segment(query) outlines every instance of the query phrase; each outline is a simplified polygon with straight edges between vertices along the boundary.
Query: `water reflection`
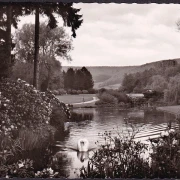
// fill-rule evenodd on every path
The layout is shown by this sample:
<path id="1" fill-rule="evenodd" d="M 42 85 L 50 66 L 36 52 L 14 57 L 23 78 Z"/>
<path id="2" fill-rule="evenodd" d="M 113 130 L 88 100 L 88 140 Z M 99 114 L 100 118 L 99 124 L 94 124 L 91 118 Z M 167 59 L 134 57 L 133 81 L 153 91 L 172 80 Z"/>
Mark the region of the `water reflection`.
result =
<path id="1" fill-rule="evenodd" d="M 80 113 L 73 111 L 75 112 L 71 112 L 71 121 L 75 121 L 75 122 L 87 120 L 92 120 L 93 118 L 93 113 L 91 112 L 92 113 L 84 112 L 84 111 Z"/>
<path id="2" fill-rule="evenodd" d="M 41 151 L 36 153 L 32 153 L 34 157 L 30 157 L 31 153 L 28 154 L 28 157 L 35 160 L 37 170 L 41 168 L 38 167 L 43 167 L 49 163 L 55 171 L 59 171 L 62 176 L 72 178 L 76 178 L 80 168 L 87 165 L 88 159 L 92 155 L 93 151 L 85 152 L 77 152 L 77 143 L 80 138 L 85 138 L 89 140 L 89 149 L 97 148 L 96 142 L 99 141 L 100 144 L 104 143 L 104 139 L 97 134 L 102 133 L 106 131 L 111 131 L 113 135 L 117 133 L 116 130 L 118 126 L 118 132 L 126 131 L 131 127 L 125 122 L 124 118 L 128 118 L 129 123 L 137 126 L 137 128 L 142 125 L 145 125 L 150 128 L 159 125 L 165 124 L 169 122 L 169 120 L 173 121 L 174 117 L 165 113 L 157 111 L 138 111 L 122 110 L 114 108 L 99 108 L 95 109 L 94 108 L 90 109 L 75 109 L 71 120 L 65 123 L 63 129 L 59 129 L 54 138 L 56 143 L 50 148 L 47 156 L 41 156 L 45 153 Z"/>
<path id="3" fill-rule="evenodd" d="M 78 150 L 77 154 L 77 158 L 82 162 L 83 162 L 89 158 L 89 152 L 79 152 Z"/>

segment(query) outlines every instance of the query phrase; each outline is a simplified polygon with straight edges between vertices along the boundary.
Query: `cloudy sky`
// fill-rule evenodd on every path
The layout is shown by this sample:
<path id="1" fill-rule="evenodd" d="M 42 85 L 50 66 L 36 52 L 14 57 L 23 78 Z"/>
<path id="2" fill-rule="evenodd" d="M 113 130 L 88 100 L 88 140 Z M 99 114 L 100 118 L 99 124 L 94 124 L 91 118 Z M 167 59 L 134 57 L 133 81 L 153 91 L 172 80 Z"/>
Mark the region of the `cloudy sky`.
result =
<path id="1" fill-rule="evenodd" d="M 84 21 L 81 27 L 77 31 L 77 37 L 73 41 L 74 50 L 71 53 L 73 61 L 70 63 L 62 60 L 62 65 L 80 66 L 84 65 L 87 66 L 119 66 L 138 65 L 154 61 L 176 58 L 180 58 L 180 31 L 179 33 L 176 24 L 180 17 L 180 5 L 168 4 L 148 4 L 144 5 L 138 4 L 99 4 L 95 3 L 91 4 L 86 4 L 80 3 L 73 6 L 81 9 L 80 13 L 83 14 Z"/>

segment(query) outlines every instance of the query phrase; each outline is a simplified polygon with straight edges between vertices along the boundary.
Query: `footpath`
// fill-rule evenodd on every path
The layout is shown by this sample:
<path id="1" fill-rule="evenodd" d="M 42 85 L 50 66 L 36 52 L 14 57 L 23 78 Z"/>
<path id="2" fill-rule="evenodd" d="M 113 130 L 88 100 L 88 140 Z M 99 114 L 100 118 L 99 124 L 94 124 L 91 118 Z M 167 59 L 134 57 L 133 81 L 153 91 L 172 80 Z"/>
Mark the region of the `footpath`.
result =
<path id="1" fill-rule="evenodd" d="M 84 107 L 95 107 L 95 105 L 96 107 L 95 102 L 99 100 L 97 97 L 93 97 L 93 100 L 87 101 L 76 103 L 72 103 L 73 107 L 77 108 Z"/>

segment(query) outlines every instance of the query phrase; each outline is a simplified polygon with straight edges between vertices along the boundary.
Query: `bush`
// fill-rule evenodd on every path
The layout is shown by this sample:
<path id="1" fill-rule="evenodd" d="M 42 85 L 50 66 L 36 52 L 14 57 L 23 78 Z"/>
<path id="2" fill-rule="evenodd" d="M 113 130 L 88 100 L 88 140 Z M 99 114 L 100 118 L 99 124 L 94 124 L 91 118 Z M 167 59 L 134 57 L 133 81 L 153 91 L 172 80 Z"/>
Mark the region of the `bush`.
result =
<path id="1" fill-rule="evenodd" d="M 71 94 L 77 94 L 77 90 L 73 90 L 72 89 Z"/>
<path id="2" fill-rule="evenodd" d="M 11 132 L 11 130 L 18 129 L 22 127 L 26 127 L 30 128 L 34 126 L 35 125 L 36 127 L 44 123 L 49 123 L 50 117 L 51 111 L 52 113 L 51 99 L 44 93 L 42 93 L 37 90 L 30 85 L 25 82 L 26 81 L 19 80 L 16 82 L 4 80 L 0 84 L 1 99 L 4 103 L 1 103 L 1 111 L 0 116 L 2 120 L 1 125 L 1 132 L 3 132 L 6 134 Z"/>
<path id="3" fill-rule="evenodd" d="M 70 113 L 69 108 L 67 108 L 65 104 L 60 102 L 50 91 L 45 92 L 41 92 L 37 90 L 31 85 L 19 79 L 16 81 L 9 80 L 4 78 L 0 83 L 0 144 L 0 176 L 3 177 L 7 176 L 10 177 L 35 177 L 34 173 L 28 167 L 25 161 L 22 167 L 18 168 L 18 164 L 17 159 L 24 150 L 33 150 L 36 148 L 46 149 L 49 144 L 49 139 L 53 137 L 55 130 L 51 125 L 57 126 L 55 121 L 58 121 L 58 124 L 63 123 L 66 118 L 70 118 Z M 58 114 L 59 119 L 55 118 Z M 26 162 L 30 164 L 30 161 Z"/>
<path id="4" fill-rule="evenodd" d="M 151 177 L 154 178 L 156 177 L 161 178 L 180 178 L 180 162 L 179 158 L 180 154 L 180 148 L 179 143 L 180 137 L 180 133 L 179 131 L 175 131 L 171 129 L 172 130 L 169 130 L 165 133 L 159 138 L 154 140 L 152 140 L 151 147 L 152 145 L 151 162 Z"/>
<path id="5" fill-rule="evenodd" d="M 90 94 L 95 94 L 96 93 L 95 89 L 89 89 L 88 92 Z"/>
<path id="6" fill-rule="evenodd" d="M 81 171 L 81 177 L 88 178 L 145 178 L 149 171 L 149 165 L 147 161 L 143 156 L 145 152 L 147 149 L 147 145 L 143 144 L 139 142 L 135 142 L 132 138 L 124 137 L 125 138 L 119 137 L 112 137 L 111 132 L 105 132 L 103 136 L 105 141 L 104 145 L 100 145 L 100 148 L 96 151 L 94 152 L 92 157 L 90 159 L 87 168 L 81 168 L 80 173 Z"/>
<path id="7" fill-rule="evenodd" d="M 52 113 L 52 109 L 54 105 L 57 105 L 62 111 L 62 113 L 64 113 L 68 116 L 70 116 L 70 113 L 65 104 L 60 102 L 59 101 L 50 91 L 45 92 L 41 92 L 37 90 L 31 85 L 27 84 L 25 81 L 18 79 L 18 81 L 4 80 L 0 83 L 0 93 L 1 91 L 0 100 L 1 101 L 0 108 L 0 120 L 1 118 L 0 127 L 0 133 L 8 134 L 10 135 L 12 131 L 19 129 L 22 127 L 32 128 L 41 126 L 43 124 L 49 124 L 50 118 Z"/>
<path id="8" fill-rule="evenodd" d="M 111 104 L 117 104 L 118 102 L 117 98 L 115 98 L 115 97 L 111 95 L 106 92 L 105 92 L 101 94 L 99 94 L 98 98 L 99 98 L 101 102 Z"/>
<path id="9" fill-rule="evenodd" d="M 84 94 L 88 94 L 88 91 L 86 90 L 82 90 L 83 95 Z"/>
<path id="10" fill-rule="evenodd" d="M 67 94 L 65 93 L 67 92 L 63 89 L 59 89 L 58 92 L 59 90 L 59 95 Z"/>
<path id="11" fill-rule="evenodd" d="M 58 90 L 54 90 L 51 92 L 55 95 L 59 95 L 59 91 Z"/>
<path id="12" fill-rule="evenodd" d="M 26 160 L 20 160 L 17 162 L 10 165 L 2 165 L 0 168 L 0 177 L 2 178 L 6 177 L 7 178 L 17 178 L 15 177 L 22 178 L 59 178 L 61 177 L 58 172 L 54 172 L 54 170 L 50 168 L 52 167 L 46 168 L 45 168 L 41 171 L 37 171 L 35 174 L 33 166 L 33 161 L 29 159 L 24 159 Z"/>
<path id="13" fill-rule="evenodd" d="M 117 91 L 118 90 L 108 90 L 108 93 L 112 95 L 113 96 L 118 99 L 118 103 L 122 102 L 126 103 L 130 102 L 129 98 L 128 97 L 125 93 Z"/>
<path id="14" fill-rule="evenodd" d="M 70 90 L 69 88 L 67 91 L 68 94 L 71 94 L 72 92 L 71 88 Z"/>
<path id="15" fill-rule="evenodd" d="M 106 142 L 100 145 L 98 150 L 95 151 L 90 159 L 86 168 L 82 167 L 80 170 L 80 176 L 86 178 L 180 178 L 180 162 L 179 158 L 180 154 L 180 132 L 171 129 L 162 133 L 160 137 L 155 139 L 150 139 L 150 145 L 146 145 L 138 142 L 133 141 L 134 133 L 132 133 L 132 136 L 124 137 L 120 136 L 116 137 L 112 137 L 111 132 L 105 132 L 102 136 Z"/>
<path id="16" fill-rule="evenodd" d="M 77 94 L 82 94 L 82 91 L 81 90 L 77 90 Z"/>

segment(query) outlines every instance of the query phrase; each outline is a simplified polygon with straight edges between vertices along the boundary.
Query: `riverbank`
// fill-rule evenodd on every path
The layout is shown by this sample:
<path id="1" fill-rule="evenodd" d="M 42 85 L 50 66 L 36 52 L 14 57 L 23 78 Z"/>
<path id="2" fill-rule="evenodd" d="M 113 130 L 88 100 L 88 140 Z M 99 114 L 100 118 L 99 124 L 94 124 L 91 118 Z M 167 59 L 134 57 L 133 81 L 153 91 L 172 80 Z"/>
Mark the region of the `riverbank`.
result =
<path id="1" fill-rule="evenodd" d="M 96 94 L 81 94 L 77 95 L 69 95 L 57 96 L 58 99 L 66 104 L 70 104 L 71 105 L 75 108 L 87 108 L 85 107 L 90 108 L 90 107 L 92 108 L 96 107 L 95 102 L 99 100 L 96 96 Z"/>
<path id="2" fill-rule="evenodd" d="M 179 116 L 180 114 L 180 105 L 174 105 L 176 106 L 171 106 L 157 107 L 157 111 L 158 110 L 172 114 L 176 116 Z"/>

